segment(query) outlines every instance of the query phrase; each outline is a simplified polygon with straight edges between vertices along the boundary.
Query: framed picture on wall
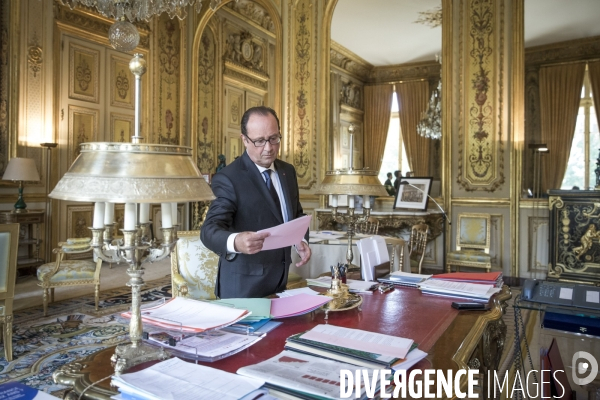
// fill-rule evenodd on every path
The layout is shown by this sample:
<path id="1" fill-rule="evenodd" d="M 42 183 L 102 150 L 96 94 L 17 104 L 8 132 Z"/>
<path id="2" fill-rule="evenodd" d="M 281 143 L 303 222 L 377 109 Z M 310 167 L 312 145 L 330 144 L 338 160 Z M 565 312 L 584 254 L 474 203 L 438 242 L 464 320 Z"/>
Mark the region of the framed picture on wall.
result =
<path id="1" fill-rule="evenodd" d="M 410 178 L 401 178 L 401 183 L 396 194 L 394 205 L 393 209 L 400 208 L 404 208 L 422 210 L 426 210 L 427 208 L 432 179 L 431 177 L 412 177 Z"/>

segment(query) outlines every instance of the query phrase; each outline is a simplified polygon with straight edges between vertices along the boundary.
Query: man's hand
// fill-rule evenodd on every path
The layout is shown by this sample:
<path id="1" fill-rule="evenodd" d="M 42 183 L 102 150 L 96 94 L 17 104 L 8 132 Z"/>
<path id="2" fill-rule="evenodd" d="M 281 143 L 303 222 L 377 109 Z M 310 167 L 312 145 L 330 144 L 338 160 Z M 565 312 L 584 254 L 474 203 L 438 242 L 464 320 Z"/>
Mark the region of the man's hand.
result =
<path id="1" fill-rule="evenodd" d="M 236 235 L 234 242 L 234 246 L 236 251 L 246 254 L 254 254 L 262 251 L 263 243 L 266 237 L 270 236 L 270 233 L 265 232 L 261 233 L 246 231 L 248 232 L 242 232 Z"/>
<path id="2" fill-rule="evenodd" d="M 311 255 L 311 250 L 309 246 L 306 242 L 303 241 L 296 245 L 296 250 L 301 259 L 297 264 L 296 262 L 296 267 L 299 267 L 306 264 L 310 259 Z"/>

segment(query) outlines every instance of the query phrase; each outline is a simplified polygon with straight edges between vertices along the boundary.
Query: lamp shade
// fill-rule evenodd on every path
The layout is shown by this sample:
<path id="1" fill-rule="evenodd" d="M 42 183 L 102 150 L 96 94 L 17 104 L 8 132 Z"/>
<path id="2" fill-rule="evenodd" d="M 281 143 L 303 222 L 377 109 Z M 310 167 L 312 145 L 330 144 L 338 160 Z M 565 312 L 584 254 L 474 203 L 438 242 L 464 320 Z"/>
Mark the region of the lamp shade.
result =
<path id="1" fill-rule="evenodd" d="M 143 203 L 184 202 L 213 200 L 215 197 L 193 161 L 191 148 L 171 145 L 122 143 L 95 142 L 80 144 L 80 154 L 49 195 L 49 197 L 57 199 L 82 202 Z"/>
<path id="2" fill-rule="evenodd" d="M 317 189 L 315 194 L 325 195 L 334 194 L 340 195 L 381 196 L 388 196 L 387 192 L 379 180 L 377 171 L 361 170 L 353 170 L 341 170 L 327 171 L 324 179 Z"/>
<path id="3" fill-rule="evenodd" d="M 22 181 L 39 181 L 40 179 L 38 171 L 34 160 L 29 158 L 11 158 L 8 165 L 2 178 L 3 180 Z"/>

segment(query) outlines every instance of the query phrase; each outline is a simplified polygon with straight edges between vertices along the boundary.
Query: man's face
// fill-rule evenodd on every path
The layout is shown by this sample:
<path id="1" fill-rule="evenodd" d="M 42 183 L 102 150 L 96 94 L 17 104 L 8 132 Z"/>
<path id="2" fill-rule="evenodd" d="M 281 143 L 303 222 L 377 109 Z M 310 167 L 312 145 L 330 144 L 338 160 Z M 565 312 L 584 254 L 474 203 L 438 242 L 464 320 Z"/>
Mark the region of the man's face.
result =
<path id="1" fill-rule="evenodd" d="M 248 137 L 242 134 L 241 136 L 247 151 L 249 157 L 256 164 L 265 168 L 269 168 L 276 158 L 280 147 L 280 143 L 273 145 L 269 142 L 269 138 L 280 135 L 276 119 L 270 114 L 268 115 L 252 114 L 248 120 L 246 128 Z M 255 141 L 259 139 L 263 139 L 267 141 L 264 147 L 256 147 L 249 139 Z"/>

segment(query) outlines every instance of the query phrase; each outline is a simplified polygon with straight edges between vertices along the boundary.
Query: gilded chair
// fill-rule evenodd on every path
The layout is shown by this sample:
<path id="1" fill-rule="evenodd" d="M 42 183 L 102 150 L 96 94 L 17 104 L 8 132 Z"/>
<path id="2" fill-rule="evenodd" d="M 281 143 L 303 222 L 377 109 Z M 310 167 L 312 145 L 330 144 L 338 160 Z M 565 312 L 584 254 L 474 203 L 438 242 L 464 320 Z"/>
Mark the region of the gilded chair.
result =
<path id="1" fill-rule="evenodd" d="M 56 261 L 51 263 L 47 263 L 40 266 L 37 270 L 38 285 L 42 287 L 43 291 L 43 306 L 44 316 L 48 315 L 48 306 L 49 302 L 54 302 L 54 290 L 58 287 L 67 287 L 83 285 L 94 285 L 95 303 L 95 309 L 98 310 L 100 283 L 100 274 L 102 261 L 99 257 L 97 261 L 83 260 L 68 260 L 64 257 L 70 254 L 80 254 L 89 252 L 91 260 L 93 248 L 90 245 L 90 238 L 72 238 L 64 242 L 60 242 L 58 247 L 52 250 L 56 255 Z"/>
<path id="2" fill-rule="evenodd" d="M 404 251 L 406 243 L 404 239 L 392 237 L 386 237 L 384 238 L 386 245 L 391 245 L 392 249 L 390 259 L 390 271 L 403 271 L 404 263 Z M 398 269 L 395 268 L 395 260 L 396 254 L 398 257 Z"/>
<path id="3" fill-rule="evenodd" d="M 13 303 L 16 280 L 18 247 L 19 241 L 19 223 L 12 224 L 0 224 L 0 321 L 3 326 L 3 330 L 0 330 L 0 334 L 3 340 L 6 361 L 12 361 L 13 357 L 12 348 L 12 339 Z"/>
<path id="4" fill-rule="evenodd" d="M 181 231 L 177 233 L 179 238 L 171 256 L 171 269 L 173 297 L 180 296 L 195 299 L 216 299 L 215 290 L 218 268 L 219 256 L 204 246 L 200 238 L 200 230 L 196 231 Z"/>
<path id="5" fill-rule="evenodd" d="M 466 214 L 458 214 L 458 230 L 456 240 L 456 251 L 449 252 L 446 256 L 446 271 L 450 273 L 454 265 L 457 272 L 462 267 L 484 268 L 488 273 L 491 268 L 490 243 L 490 232 L 491 218 L 490 214 Z"/>
<path id="6" fill-rule="evenodd" d="M 379 220 L 373 217 L 369 217 L 366 222 L 360 223 L 362 224 L 357 224 L 356 229 L 356 233 L 360 234 L 371 235 L 377 235 L 378 231 Z"/>
<path id="7" fill-rule="evenodd" d="M 219 257 L 213 252 L 204 246 L 200 238 L 200 231 L 180 231 L 178 234 L 178 240 L 171 256 L 171 269 L 173 297 L 180 296 L 196 299 L 217 299 L 214 293 L 217 278 Z M 288 278 L 287 289 L 302 287 L 306 287 L 306 280 L 295 274 L 290 274 Z"/>
<path id="8" fill-rule="evenodd" d="M 426 224 L 418 224 L 413 226 L 412 225 L 409 243 L 409 253 L 411 268 L 411 272 L 414 271 L 419 274 L 421 273 L 423 263 L 426 251 L 427 239 L 429 232 L 429 226 Z"/>

